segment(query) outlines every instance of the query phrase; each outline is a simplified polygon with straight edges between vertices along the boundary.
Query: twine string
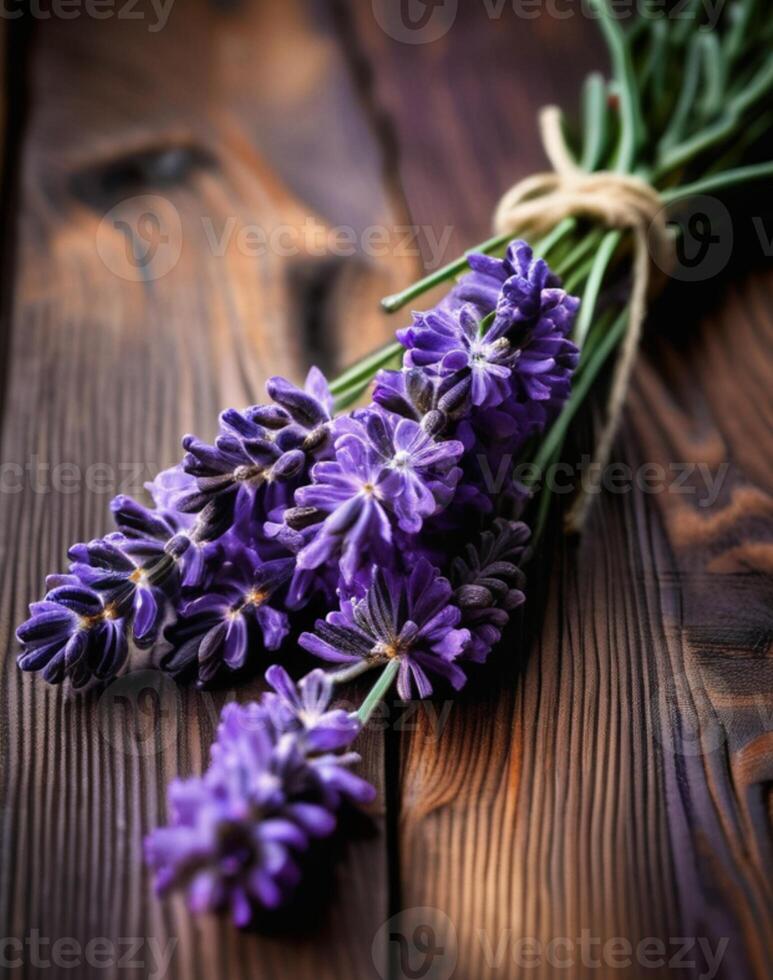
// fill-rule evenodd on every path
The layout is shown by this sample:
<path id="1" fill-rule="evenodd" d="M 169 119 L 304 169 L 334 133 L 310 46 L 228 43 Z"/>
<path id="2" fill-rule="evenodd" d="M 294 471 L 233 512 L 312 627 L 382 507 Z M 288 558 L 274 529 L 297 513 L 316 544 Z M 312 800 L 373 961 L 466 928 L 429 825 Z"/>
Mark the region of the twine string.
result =
<path id="1" fill-rule="evenodd" d="M 597 440 L 587 477 L 566 517 L 566 529 L 578 534 L 584 526 L 594 494 L 598 491 L 620 421 L 647 311 L 648 296 L 652 283 L 652 262 L 662 269 L 669 268 L 673 260 L 673 240 L 668 231 L 664 201 L 652 186 L 637 176 L 609 171 L 587 172 L 578 167 L 567 148 L 562 129 L 560 109 L 550 105 L 540 113 L 540 128 L 544 149 L 554 170 L 526 177 L 504 193 L 494 213 L 495 233 L 527 233 L 537 236 L 545 235 L 568 217 L 591 219 L 608 228 L 632 231 L 633 238 L 632 284 L 627 328 L 615 365 L 602 430 Z"/>

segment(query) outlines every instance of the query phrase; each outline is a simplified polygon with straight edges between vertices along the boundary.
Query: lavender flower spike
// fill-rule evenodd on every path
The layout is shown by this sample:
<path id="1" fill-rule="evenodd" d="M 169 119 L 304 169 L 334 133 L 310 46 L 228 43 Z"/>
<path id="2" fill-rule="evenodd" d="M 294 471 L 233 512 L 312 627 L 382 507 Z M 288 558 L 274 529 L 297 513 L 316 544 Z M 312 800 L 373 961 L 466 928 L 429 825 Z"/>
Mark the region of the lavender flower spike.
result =
<path id="1" fill-rule="evenodd" d="M 492 527 L 481 534 L 477 542 L 468 545 L 465 556 L 455 558 L 452 564 L 451 579 L 455 586 L 454 600 L 462 611 L 462 623 L 471 631 L 471 640 L 464 652 L 464 658 L 479 663 L 484 662 L 493 647 L 499 640 L 513 610 L 525 601 L 523 589 L 525 578 L 520 566 L 524 558 L 529 537 L 529 528 L 523 522 L 510 522 L 500 518 L 495 521 Z"/>
<path id="2" fill-rule="evenodd" d="M 510 394 L 509 380 L 518 354 L 506 337 L 491 330 L 486 331 L 484 322 L 473 306 L 467 305 L 452 313 L 437 309 L 424 314 L 416 314 L 413 326 L 397 332 L 398 338 L 408 349 L 404 359 L 406 367 L 427 367 L 442 378 L 450 378 L 469 386 L 469 396 L 473 405 L 479 408 L 492 408 L 502 403 Z"/>
<path id="3" fill-rule="evenodd" d="M 299 639 L 300 645 L 322 659 L 341 664 L 355 664 L 364 659 L 376 667 L 396 658 L 400 661 L 397 684 L 399 696 L 408 701 L 414 688 L 420 697 L 428 697 L 433 689 L 430 677 L 435 676 L 447 681 L 457 690 L 465 684 L 466 675 L 456 661 L 470 640 L 469 630 L 458 627 L 462 616 L 459 608 L 453 604 L 451 586 L 425 558 L 420 558 L 407 578 L 383 569 L 377 571 L 372 585 L 362 600 L 343 600 L 340 612 L 331 612 L 324 621 L 317 621 L 314 634 L 305 632 Z"/>
<path id="4" fill-rule="evenodd" d="M 170 826 L 155 830 L 145 841 L 146 860 L 156 872 L 156 890 L 162 894 L 173 888 L 185 888 L 192 912 L 229 910 L 237 926 L 248 926 L 259 908 L 272 909 L 286 902 L 301 879 L 300 857 L 312 838 L 328 836 L 335 827 L 337 810 L 345 798 L 365 803 L 373 799 L 374 788 L 348 771 L 348 766 L 357 761 L 358 756 L 313 753 L 307 727 L 298 728 L 295 714 L 285 726 L 283 695 L 267 694 L 261 702 L 240 706 L 231 703 L 223 710 L 216 743 L 212 747 L 210 769 L 200 778 L 173 781 L 168 790 Z M 323 698 L 315 703 L 323 718 L 327 708 Z M 357 733 L 350 727 L 349 739 Z"/>
<path id="5" fill-rule="evenodd" d="M 128 652 L 125 623 L 113 606 L 105 604 L 99 595 L 72 575 L 49 576 L 47 583 L 49 589 L 44 600 L 30 604 L 30 618 L 18 628 L 16 636 L 23 648 L 17 659 L 18 666 L 25 671 L 41 671 L 44 680 L 55 685 L 68 678 L 75 688 L 83 687 L 92 679 L 107 679 L 113 677 L 124 664 Z"/>

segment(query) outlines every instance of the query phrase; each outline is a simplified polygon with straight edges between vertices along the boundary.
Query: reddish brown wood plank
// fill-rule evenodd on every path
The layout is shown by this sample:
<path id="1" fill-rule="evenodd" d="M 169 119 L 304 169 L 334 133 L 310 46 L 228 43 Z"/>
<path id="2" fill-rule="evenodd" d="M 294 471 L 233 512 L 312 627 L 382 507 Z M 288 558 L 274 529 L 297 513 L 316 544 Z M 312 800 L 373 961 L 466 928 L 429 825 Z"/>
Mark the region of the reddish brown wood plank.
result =
<path id="1" fill-rule="evenodd" d="M 700 508 L 695 495 L 633 493 L 601 500 L 580 550 L 561 545 L 548 582 L 533 568 L 526 629 L 502 648 L 489 670 L 453 707 L 440 739 L 427 723 L 401 739 L 401 901 L 409 937 L 417 907 L 447 950 L 456 948 L 459 977 L 556 976 L 558 961 L 573 957 L 572 977 L 606 975 L 603 944 L 618 937 L 632 949 L 621 976 L 674 975 L 665 962 L 658 970 L 635 959 L 638 942 L 651 938 L 675 954 L 677 937 L 692 938 L 693 976 L 706 971 L 705 950 L 723 952 L 720 977 L 767 977 L 771 951 L 764 923 L 770 918 L 770 773 L 773 766 L 770 585 L 771 489 L 771 281 L 769 275 L 734 286 L 720 311 L 701 327 L 680 309 L 671 316 L 696 336 L 686 351 L 664 341 L 642 361 L 616 456 L 632 466 L 707 463 L 711 482 L 725 462 L 731 464 L 721 495 L 711 507 Z M 402 150 L 400 174 L 414 222 L 441 227 L 454 220 L 456 251 L 487 236 L 486 217 L 507 185 L 543 164 L 536 137 L 535 112 L 546 101 L 573 106 L 584 69 L 605 63 L 591 25 L 579 18 L 524 20 L 505 13 L 500 21 L 487 20 L 481 4 L 460 6 L 453 28 L 430 46 L 395 43 L 358 4 L 358 37 L 375 64 L 375 96 L 393 118 Z M 450 970 L 454 953 L 435 967 Z M 446 915 L 457 933 L 450 939 Z"/>
<path id="2" fill-rule="evenodd" d="M 55 19 L 37 24 L 28 77 L 30 114 L 23 148 L 10 376 L 3 430 L 4 462 L 34 466 L 50 488 L 37 493 L 26 475 L 20 493 L 3 494 L 0 721 L 3 806 L 0 913 L 2 935 L 26 940 L 33 929 L 50 941 L 70 936 L 84 950 L 89 940 L 136 938 L 146 974 L 170 941 L 174 946 L 166 977 L 375 976 L 370 939 L 387 912 L 383 801 L 374 810 L 375 829 L 360 835 L 346 852 L 333 894 L 314 917 L 306 907 L 301 930 L 269 937 L 237 934 L 228 923 L 191 921 L 180 900 L 156 902 L 141 857 L 141 837 L 164 818 L 164 786 L 173 775 L 202 771 L 224 691 L 208 699 L 147 674 L 112 685 L 101 700 L 95 695 L 72 699 L 15 669 L 13 630 L 42 589 L 45 572 L 65 566 L 67 545 L 106 530 L 110 494 L 137 491 L 153 472 L 178 460 L 180 434 L 191 430 L 211 439 L 220 408 L 259 400 L 266 375 L 281 373 L 299 381 L 313 357 L 334 369 L 382 342 L 386 331 L 375 301 L 410 274 L 411 259 L 363 253 L 332 259 L 308 237 L 310 227 L 352 226 L 357 237 L 371 224 L 391 229 L 405 220 L 384 178 L 383 148 L 345 62 L 333 23 L 321 6 L 299 2 L 231 7 L 195 1 L 176 5 L 165 29 L 151 33 L 142 19 Z M 378 734 L 365 740 L 364 772 L 381 784 L 384 752 Z M 242 233 L 251 227 L 286 234 L 279 245 L 255 254 Z M 51 471 L 66 464 L 75 492 L 50 490 Z M 80 965 L 78 977 L 122 975 L 120 970 Z M 159 250 L 150 265 L 137 259 L 154 239 Z M 98 463 L 101 492 L 82 484 Z M 217 240 L 231 226 L 233 236 L 219 255 Z M 232 692 L 243 701 L 256 693 L 254 685 Z M 24 973 L 38 975 L 27 949 Z M 167 254 L 172 268 L 157 275 Z"/>

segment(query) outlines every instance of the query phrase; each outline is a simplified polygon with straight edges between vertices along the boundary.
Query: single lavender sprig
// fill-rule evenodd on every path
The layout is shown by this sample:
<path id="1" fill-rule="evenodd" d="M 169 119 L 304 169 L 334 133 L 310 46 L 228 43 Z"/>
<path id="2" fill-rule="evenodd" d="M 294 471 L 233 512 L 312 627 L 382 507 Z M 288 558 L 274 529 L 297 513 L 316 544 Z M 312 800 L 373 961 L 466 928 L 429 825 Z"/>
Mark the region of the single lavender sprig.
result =
<path id="1" fill-rule="evenodd" d="M 145 841 L 146 862 L 155 870 L 156 890 L 162 895 L 174 888 L 186 891 L 192 912 L 229 910 L 237 927 L 248 926 L 260 909 L 275 909 L 289 900 L 301 879 L 301 858 L 312 840 L 330 835 L 336 827 L 337 814 L 344 800 L 365 804 L 374 798 L 374 788 L 349 770 L 360 758 L 354 753 L 342 753 L 361 728 L 355 717 L 329 707 L 333 684 L 321 670 L 314 671 L 295 686 L 281 668 L 273 667 L 267 676 L 275 691 L 246 706 L 230 704 L 224 708 L 209 767 L 202 777 L 173 781 L 168 790 L 169 825 L 152 832 Z"/>

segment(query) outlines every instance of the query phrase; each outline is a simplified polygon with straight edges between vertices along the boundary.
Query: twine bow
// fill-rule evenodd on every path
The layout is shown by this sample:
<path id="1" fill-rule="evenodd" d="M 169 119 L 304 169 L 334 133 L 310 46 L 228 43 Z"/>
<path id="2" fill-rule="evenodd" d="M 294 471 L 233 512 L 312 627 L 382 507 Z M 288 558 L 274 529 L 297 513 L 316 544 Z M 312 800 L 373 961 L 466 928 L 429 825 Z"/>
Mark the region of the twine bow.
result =
<path id="1" fill-rule="evenodd" d="M 496 233 L 530 233 L 537 236 L 546 234 L 567 217 L 589 218 L 611 229 L 630 230 L 633 235 L 632 287 L 627 327 L 614 370 L 603 428 L 597 441 L 588 480 L 571 507 L 566 519 L 567 530 L 578 534 L 583 528 L 594 493 L 598 491 L 603 469 L 608 460 L 621 416 L 646 314 L 653 261 L 662 269 L 669 268 L 673 260 L 673 240 L 667 228 L 665 205 L 658 192 L 644 180 L 633 175 L 608 171 L 588 172 L 578 167 L 567 150 L 562 131 L 560 110 L 552 105 L 542 110 L 539 121 L 543 145 L 554 171 L 532 175 L 517 183 L 501 199 L 493 216 Z"/>

